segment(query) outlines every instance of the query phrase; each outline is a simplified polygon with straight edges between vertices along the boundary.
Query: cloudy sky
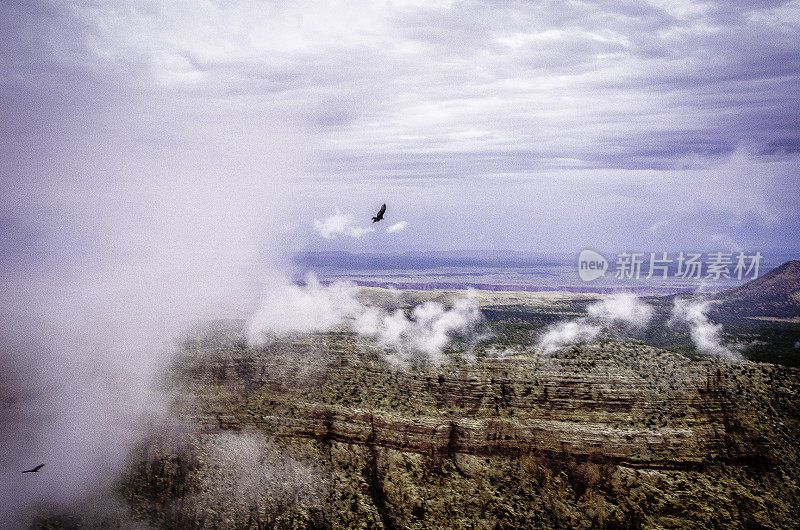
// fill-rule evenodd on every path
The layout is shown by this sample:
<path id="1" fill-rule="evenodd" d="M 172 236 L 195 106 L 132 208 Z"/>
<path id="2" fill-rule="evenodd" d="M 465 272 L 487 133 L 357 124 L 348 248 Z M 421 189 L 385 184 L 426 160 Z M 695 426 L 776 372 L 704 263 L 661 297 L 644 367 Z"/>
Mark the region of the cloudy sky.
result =
<path id="1" fill-rule="evenodd" d="M 163 246 L 209 246 L 209 253 L 246 233 L 272 249 L 427 250 L 475 249 L 573 252 L 587 246 L 604 250 L 795 250 L 800 221 L 797 186 L 800 149 L 800 1 L 468 2 L 447 1 L 321 2 L 112 1 L 36 2 L 11 0 L 0 5 L 0 239 L 4 261 L 31 265 L 45 255 L 82 262 L 103 255 L 149 252 L 154 231 Z M 385 224 L 370 232 L 369 220 L 383 201 L 389 204 Z"/>
<path id="2" fill-rule="evenodd" d="M 2 0 L 0 12 L 0 404 L 0 499 L 3 521 L 18 527 L 44 503 L 68 505 L 105 494 L 141 426 L 135 415 L 164 408 L 150 383 L 168 363 L 169 342 L 190 323 L 214 315 L 248 314 L 271 275 L 278 278 L 290 255 L 299 250 L 405 251 L 448 250 L 576 252 L 587 246 L 602 251 L 799 251 L 798 164 L 800 153 L 800 3 L 763 1 L 435 2 L 409 1 L 340 2 L 180 1 L 146 0 L 66 1 Z M 46 462 L 41 481 L 18 471 Z M 370 219 L 385 201 L 386 220 L 373 226 Z"/>

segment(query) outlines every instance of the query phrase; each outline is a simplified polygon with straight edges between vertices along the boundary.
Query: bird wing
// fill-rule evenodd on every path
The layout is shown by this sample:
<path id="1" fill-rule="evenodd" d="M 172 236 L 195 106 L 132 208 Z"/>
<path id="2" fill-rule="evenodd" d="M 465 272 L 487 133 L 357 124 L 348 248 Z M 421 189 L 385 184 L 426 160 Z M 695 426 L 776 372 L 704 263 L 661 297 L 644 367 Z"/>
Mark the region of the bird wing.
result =
<path id="1" fill-rule="evenodd" d="M 386 210 L 386 204 L 383 204 L 377 215 L 377 217 L 382 217 Z"/>
<path id="2" fill-rule="evenodd" d="M 44 467 L 44 464 L 39 464 L 41 465 L 38 465 L 32 470 L 37 471 L 43 467 Z"/>

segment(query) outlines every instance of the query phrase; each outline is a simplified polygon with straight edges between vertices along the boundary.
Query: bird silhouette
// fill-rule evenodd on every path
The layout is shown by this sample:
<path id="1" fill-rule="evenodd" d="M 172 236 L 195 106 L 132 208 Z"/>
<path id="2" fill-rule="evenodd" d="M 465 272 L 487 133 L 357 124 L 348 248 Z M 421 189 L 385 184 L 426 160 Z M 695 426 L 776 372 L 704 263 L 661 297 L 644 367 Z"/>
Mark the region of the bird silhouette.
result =
<path id="1" fill-rule="evenodd" d="M 386 204 L 383 204 L 378 213 L 376 216 L 372 217 L 372 222 L 374 223 L 383 220 L 384 217 L 383 217 L 386 210 Z"/>
<path id="2" fill-rule="evenodd" d="M 31 469 L 23 471 L 22 470 L 23 475 L 25 473 L 35 473 L 39 471 L 44 465 L 45 464 L 40 464 L 35 467 Z"/>

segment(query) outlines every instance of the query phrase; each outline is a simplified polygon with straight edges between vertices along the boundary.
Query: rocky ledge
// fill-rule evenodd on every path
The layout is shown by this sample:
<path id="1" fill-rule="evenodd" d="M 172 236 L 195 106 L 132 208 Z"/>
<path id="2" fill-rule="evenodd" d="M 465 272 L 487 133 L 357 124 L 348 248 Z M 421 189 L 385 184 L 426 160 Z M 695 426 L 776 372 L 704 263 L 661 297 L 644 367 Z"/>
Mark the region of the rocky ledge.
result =
<path id="1" fill-rule="evenodd" d="M 291 494 L 268 489 L 245 509 L 224 512 L 233 524 L 308 527 L 680 527 L 701 525 L 726 527 L 785 526 L 800 517 L 796 504 L 798 460 L 800 378 L 797 370 L 753 363 L 697 362 L 635 342 L 612 342 L 572 348 L 547 357 L 525 354 L 493 359 L 458 358 L 443 366 L 394 367 L 386 363 L 379 348 L 342 332 L 277 340 L 260 349 L 248 349 L 239 342 L 214 336 L 190 342 L 176 365 L 175 386 L 192 401 L 179 407 L 186 422 L 198 426 L 180 451 L 147 449 L 130 476 L 125 490 L 137 513 L 161 524 L 221 524 L 222 515 L 200 495 L 219 486 L 208 483 L 219 459 L 212 450 L 220 437 L 238 436 L 261 441 L 304 470 L 302 480 L 291 474 Z"/>

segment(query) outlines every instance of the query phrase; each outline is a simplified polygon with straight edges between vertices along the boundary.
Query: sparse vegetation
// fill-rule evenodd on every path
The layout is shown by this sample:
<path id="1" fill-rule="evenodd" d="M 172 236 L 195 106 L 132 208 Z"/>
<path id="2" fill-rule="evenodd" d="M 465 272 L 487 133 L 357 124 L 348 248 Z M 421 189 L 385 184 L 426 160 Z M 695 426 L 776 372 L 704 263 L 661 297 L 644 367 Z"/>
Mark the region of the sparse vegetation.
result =
<path id="1" fill-rule="evenodd" d="M 546 357 L 535 354 L 531 333 L 554 317 L 581 313 L 588 300 L 559 300 L 536 305 L 511 304 L 486 310 L 487 324 L 495 334 L 481 344 L 457 343 L 447 352 L 452 361 L 439 367 L 421 362 L 403 370 L 386 363 L 380 346 L 346 331 L 279 338 L 259 349 L 247 349 L 241 339 L 241 322 L 187 341 L 169 382 L 179 395 L 190 396 L 193 408 L 183 404 L 175 411 L 200 425 L 176 454 L 174 445 L 144 444 L 122 488 L 137 517 L 165 526 L 204 522 L 245 527 L 572 527 L 576 528 L 703 527 L 788 527 L 800 516 L 794 499 L 797 494 L 800 374 L 797 369 L 751 362 L 728 364 L 651 346 L 652 337 L 606 336 L 597 344 L 571 346 Z M 260 437 L 269 457 L 296 463 L 296 467 L 276 466 L 276 474 L 297 487 L 264 482 L 268 493 L 222 514 L 197 490 L 199 477 L 216 473 L 210 450 L 216 437 L 240 431 Z M 513 347 L 513 354 L 503 358 L 486 356 L 487 350 Z M 296 481 L 291 469 L 308 469 L 312 479 Z M 665 319 L 666 302 L 658 313 Z"/>

